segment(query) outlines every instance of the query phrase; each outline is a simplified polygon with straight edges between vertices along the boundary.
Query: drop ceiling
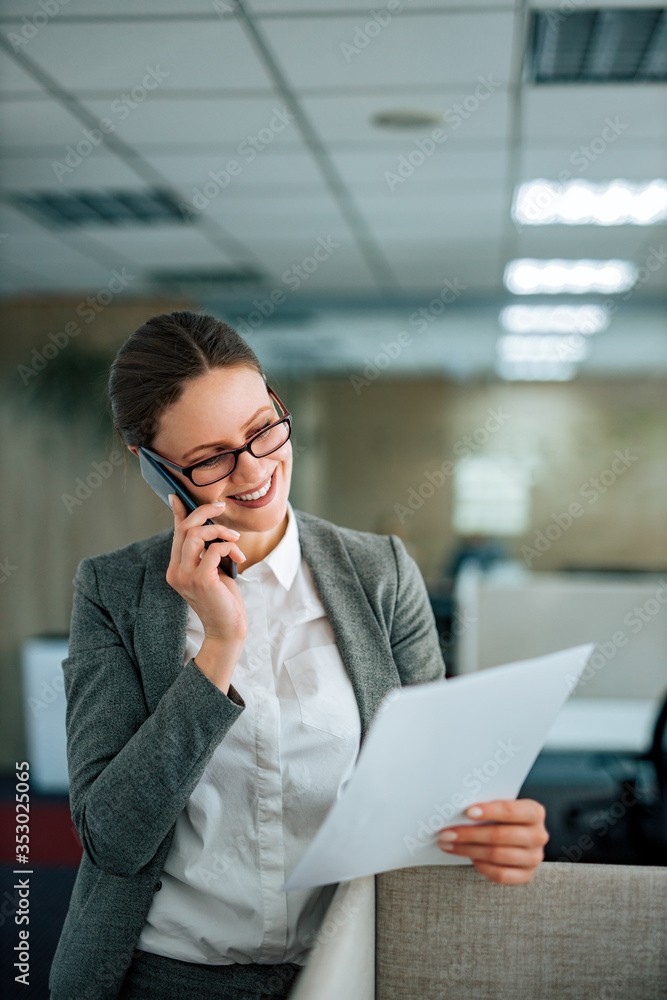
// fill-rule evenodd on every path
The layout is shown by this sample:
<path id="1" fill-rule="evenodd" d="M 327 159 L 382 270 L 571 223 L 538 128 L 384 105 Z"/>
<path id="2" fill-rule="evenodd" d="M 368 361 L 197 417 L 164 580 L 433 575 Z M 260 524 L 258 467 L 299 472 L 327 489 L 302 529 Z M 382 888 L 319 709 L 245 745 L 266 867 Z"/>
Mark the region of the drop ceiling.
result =
<path id="1" fill-rule="evenodd" d="M 492 371 L 499 308 L 515 300 L 503 287 L 504 266 L 514 257 L 621 258 L 643 266 L 654 250 L 667 249 L 667 226 L 517 226 L 511 219 L 512 195 L 519 182 L 568 172 L 591 181 L 667 177 L 667 88 L 663 82 L 532 84 L 526 80 L 525 61 L 533 9 L 559 6 L 490 0 L 403 2 L 377 7 L 349 0 L 111 0 L 95 3 L 71 0 L 52 16 L 38 16 L 40 5 L 4 0 L 0 22 L 0 211 L 1 295 L 6 298 L 36 295 L 83 295 L 107 286 L 111 269 L 125 267 L 134 277 L 123 294 L 136 297 L 170 290 L 155 272 L 256 273 L 261 277 L 254 289 L 196 286 L 197 301 L 233 322 L 277 288 L 285 293 L 284 309 L 313 316 L 313 324 L 263 323 L 253 336 L 258 353 L 279 367 L 301 369 L 344 371 L 380 348 L 382 328 L 401 330 L 411 312 L 441 293 L 444 281 L 456 279 L 465 291 L 394 370 L 410 373 L 421 366 L 462 377 Z M 624 301 L 581 370 L 601 376 L 632 372 L 667 373 L 667 267 L 660 266 Z M 16 197 L 29 194 L 126 191 L 147 193 L 156 187 L 196 210 L 189 223 L 56 228 L 19 209 Z M 445 138 L 409 172 L 432 128 L 390 130 L 372 125 L 372 115 L 395 107 L 443 114 Z M 294 289 L 283 277 L 312 254 L 318 240 L 333 242 L 334 250 Z M 85 142 L 104 120 L 108 123 L 100 142 Z M 604 7 L 661 7 L 627 0 Z M 611 120 L 618 134 L 597 143 Z M 453 123 L 457 105 L 470 110 Z M 358 336 L 343 333 L 358 321 Z M 191 289 L 175 282 L 174 295 Z M 407 176 L 395 181 L 401 163 Z"/>

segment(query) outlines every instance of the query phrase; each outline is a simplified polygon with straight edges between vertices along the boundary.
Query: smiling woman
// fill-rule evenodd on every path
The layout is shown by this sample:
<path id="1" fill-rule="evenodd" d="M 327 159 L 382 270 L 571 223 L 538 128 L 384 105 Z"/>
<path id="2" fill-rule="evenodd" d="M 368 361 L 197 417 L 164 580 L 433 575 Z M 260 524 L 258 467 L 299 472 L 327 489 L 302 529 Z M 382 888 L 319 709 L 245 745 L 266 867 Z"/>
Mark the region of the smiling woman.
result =
<path id="1" fill-rule="evenodd" d="M 86 1000 L 175 1000 L 197 996 L 230 1000 L 288 997 L 313 948 L 336 885 L 284 892 L 281 886 L 302 857 L 354 768 L 361 746 L 382 698 L 393 689 L 445 677 L 438 635 L 422 575 L 398 537 L 352 530 L 292 508 L 289 497 L 292 468 L 291 415 L 268 383 L 256 356 L 233 328 L 211 316 L 177 312 L 152 317 L 122 345 L 110 369 L 109 391 L 115 426 L 131 453 L 144 448 L 194 504 L 191 511 L 173 494 L 174 527 L 100 556 L 84 558 L 77 567 L 68 657 L 63 661 L 67 707 L 67 745 L 72 817 L 83 846 L 83 856 L 50 975 L 51 1000 L 85 996 Z M 487 878 L 508 884 L 528 881 L 544 855 L 544 809 L 532 800 L 480 803 L 468 816 L 483 822 L 451 830 L 439 846 L 467 856 Z M 236 579 L 223 570 L 226 559 L 239 565 Z"/>

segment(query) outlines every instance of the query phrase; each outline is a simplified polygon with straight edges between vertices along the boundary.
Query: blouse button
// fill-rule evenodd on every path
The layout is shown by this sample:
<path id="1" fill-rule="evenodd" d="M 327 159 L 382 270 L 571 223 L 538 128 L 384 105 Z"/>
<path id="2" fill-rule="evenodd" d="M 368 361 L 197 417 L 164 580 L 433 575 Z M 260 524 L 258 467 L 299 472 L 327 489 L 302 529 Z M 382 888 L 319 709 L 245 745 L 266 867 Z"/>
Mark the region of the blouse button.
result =
<path id="1" fill-rule="evenodd" d="M 159 879 L 155 886 L 155 891 L 159 891 L 162 887 L 162 883 Z"/>

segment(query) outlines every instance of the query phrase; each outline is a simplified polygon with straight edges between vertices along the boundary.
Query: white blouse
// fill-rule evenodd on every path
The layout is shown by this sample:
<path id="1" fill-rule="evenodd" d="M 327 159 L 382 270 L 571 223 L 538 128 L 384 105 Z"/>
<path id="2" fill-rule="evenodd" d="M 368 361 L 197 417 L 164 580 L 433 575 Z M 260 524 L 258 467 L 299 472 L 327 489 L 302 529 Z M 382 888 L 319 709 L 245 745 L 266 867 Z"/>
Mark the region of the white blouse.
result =
<path id="1" fill-rule="evenodd" d="M 231 681 L 247 705 L 215 750 L 177 823 L 161 877 L 136 948 L 181 960 L 207 964 L 305 962 L 335 886 L 280 892 L 281 885 L 300 859 L 353 770 L 360 747 L 361 724 L 356 698 L 329 622 L 300 549 L 297 522 L 288 501 L 288 525 L 284 537 L 267 557 L 236 576 L 247 610 L 249 630 Z M 204 638 L 202 622 L 190 607 L 184 665 L 198 653 Z"/>

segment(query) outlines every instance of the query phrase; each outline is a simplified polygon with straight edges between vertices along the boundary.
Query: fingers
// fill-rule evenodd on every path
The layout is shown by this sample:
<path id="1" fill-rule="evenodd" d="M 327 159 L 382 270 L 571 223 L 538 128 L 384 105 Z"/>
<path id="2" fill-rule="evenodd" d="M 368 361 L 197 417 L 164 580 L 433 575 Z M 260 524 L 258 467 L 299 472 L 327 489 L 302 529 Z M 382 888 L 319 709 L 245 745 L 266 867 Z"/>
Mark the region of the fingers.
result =
<path id="1" fill-rule="evenodd" d="M 465 811 L 470 816 L 470 809 L 479 809 L 480 813 L 470 817 L 478 820 L 504 822 L 519 824 L 544 823 L 546 816 L 546 809 L 540 802 L 530 799 L 516 799 L 512 800 L 496 800 L 477 804 Z"/>
<path id="2" fill-rule="evenodd" d="M 204 521 L 220 516 L 226 505 L 202 504 L 188 514 L 185 505 L 179 497 L 172 493 L 172 505 L 174 514 L 175 528 L 173 538 L 170 564 L 167 574 L 167 581 L 173 586 L 178 583 L 176 576 L 183 573 L 190 578 L 198 570 L 206 557 L 205 572 L 209 573 L 209 580 L 215 580 L 220 559 L 227 554 L 237 562 L 244 562 L 246 557 L 235 541 L 240 537 L 239 532 L 226 526 L 217 524 L 205 525 Z M 220 544 L 212 545 L 206 549 L 204 542 L 215 538 L 220 539 Z"/>
<path id="3" fill-rule="evenodd" d="M 207 549 L 202 548 L 201 559 L 196 557 L 197 568 L 195 574 L 192 578 L 195 584 L 199 584 L 205 588 L 215 586 L 220 582 L 220 573 L 219 566 L 222 557 L 229 554 L 237 563 L 246 559 L 235 544 L 213 544 Z M 221 574 L 225 580 L 232 580 L 225 574 Z"/>
<path id="4" fill-rule="evenodd" d="M 229 555 L 237 562 L 245 561 L 245 555 L 236 542 L 240 534 L 233 529 L 218 525 L 205 525 L 189 530 L 182 547 L 181 558 L 181 568 L 188 575 L 195 573 L 206 554 L 210 560 L 217 556 L 216 566 L 222 556 Z M 204 543 L 209 540 L 216 540 L 216 544 L 206 548 Z"/>
<path id="5" fill-rule="evenodd" d="M 541 847 L 537 848 L 526 848 L 510 846 L 488 845 L 474 845 L 470 844 L 458 847 L 453 844 L 449 844 L 444 848 L 447 853 L 456 854 L 468 857 L 473 860 L 479 860 L 500 866 L 506 866 L 532 868 L 536 867 L 544 858 L 544 853 Z"/>
<path id="6" fill-rule="evenodd" d="M 523 825 L 495 824 L 477 825 L 448 828 L 445 836 L 441 833 L 439 839 L 440 843 L 471 844 L 486 844 L 511 845 L 528 848 L 540 846 L 544 846 L 548 840 L 548 833 L 542 825 Z"/>

